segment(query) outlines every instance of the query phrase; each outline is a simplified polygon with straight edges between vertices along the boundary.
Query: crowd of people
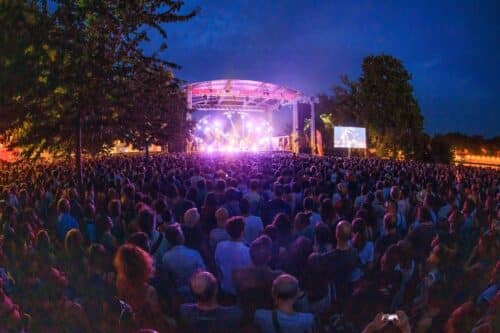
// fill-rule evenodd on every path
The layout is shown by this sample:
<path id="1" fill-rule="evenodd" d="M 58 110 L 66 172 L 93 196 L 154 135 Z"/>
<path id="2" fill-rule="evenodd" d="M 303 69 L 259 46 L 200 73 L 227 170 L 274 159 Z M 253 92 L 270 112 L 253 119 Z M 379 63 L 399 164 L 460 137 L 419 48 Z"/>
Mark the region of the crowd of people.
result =
<path id="1" fill-rule="evenodd" d="M 0 333 L 41 332 L 260 332 L 264 333 L 301 332 L 430 332 L 463 333 L 500 332 L 500 173 L 495 170 L 391 160 L 304 156 L 281 153 L 214 155 L 183 154 L 146 157 L 109 157 L 84 161 L 83 184 L 79 184 L 71 162 L 43 163 L 19 163 L 0 166 Z"/>

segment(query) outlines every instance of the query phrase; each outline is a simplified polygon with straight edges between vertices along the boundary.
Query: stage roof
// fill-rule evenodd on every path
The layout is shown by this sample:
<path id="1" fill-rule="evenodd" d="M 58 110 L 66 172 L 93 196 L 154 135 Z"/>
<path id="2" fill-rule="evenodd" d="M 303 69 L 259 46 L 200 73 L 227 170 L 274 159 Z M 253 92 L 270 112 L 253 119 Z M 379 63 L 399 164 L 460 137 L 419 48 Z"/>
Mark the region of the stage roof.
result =
<path id="1" fill-rule="evenodd" d="M 270 83 L 250 80 L 224 79 L 216 80 L 192 83 L 185 86 L 187 98 L 188 107 L 195 110 L 220 111 L 264 112 L 277 110 L 280 106 L 297 102 L 309 102 L 309 99 L 300 92 L 296 90 Z"/>

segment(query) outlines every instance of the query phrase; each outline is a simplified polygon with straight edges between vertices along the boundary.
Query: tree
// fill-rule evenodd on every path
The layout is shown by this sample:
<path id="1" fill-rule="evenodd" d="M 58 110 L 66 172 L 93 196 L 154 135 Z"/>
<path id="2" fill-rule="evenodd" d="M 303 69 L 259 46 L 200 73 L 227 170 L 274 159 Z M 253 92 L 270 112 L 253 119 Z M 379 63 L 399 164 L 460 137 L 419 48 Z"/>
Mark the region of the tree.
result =
<path id="1" fill-rule="evenodd" d="M 68 1 L 64 0 L 52 1 L 53 8 L 48 10 L 46 1 L 33 1 L 29 2 L 0 0 L 1 26 L 7 28 L 2 36 L 0 50 L 16 41 L 18 30 L 22 32 L 20 40 L 13 50 L 0 56 L 0 64 L 8 75 L 2 75 L 2 87 L 10 82 L 13 88 L 2 92 L 0 116 L 10 120 L 1 130 L 12 135 L 12 145 L 25 148 L 24 155 L 35 157 L 45 150 L 55 153 L 74 151 L 77 164 L 77 176 L 81 185 L 81 156 L 83 151 L 100 151 L 121 135 L 137 105 L 132 99 L 137 98 L 135 74 L 151 75 L 177 66 L 160 58 L 160 54 L 165 48 L 166 31 L 163 24 L 188 20 L 196 14 L 197 10 L 181 14 L 182 1 L 157 0 L 133 1 L 96 0 Z M 163 41 L 153 53 L 146 54 L 142 46 L 149 41 L 148 32 L 152 30 L 158 32 Z M 15 71 L 20 64 L 25 64 L 26 68 L 20 74 Z"/>
<path id="2" fill-rule="evenodd" d="M 389 154 L 394 158 L 400 150 L 407 156 L 415 155 L 415 146 L 423 131 L 423 119 L 417 102 L 413 94 L 413 89 L 410 83 L 411 76 L 404 67 L 400 60 L 388 55 L 379 55 L 377 56 L 369 56 L 364 59 L 362 65 L 362 73 L 358 81 L 349 81 L 346 77 L 342 77 L 342 85 L 335 87 L 335 92 L 339 109 L 352 110 L 352 114 L 359 124 L 367 128 L 369 144 L 375 148 L 384 155 Z"/>
<path id="3" fill-rule="evenodd" d="M 134 91 L 134 96 L 130 99 L 133 104 L 129 109 L 136 110 L 130 114 L 129 120 L 123 129 L 124 136 L 120 138 L 125 142 L 130 143 L 134 148 L 138 149 L 145 150 L 146 156 L 149 156 L 149 146 L 152 145 L 166 146 L 168 144 L 173 147 L 180 136 L 183 143 L 188 135 L 188 131 L 192 125 L 186 118 L 188 113 L 185 96 L 180 86 L 179 80 L 174 79 L 170 71 L 166 71 L 159 67 L 156 73 L 138 73 L 134 77 L 136 84 L 136 88 Z"/>
<path id="4" fill-rule="evenodd" d="M 432 137 L 431 142 L 432 157 L 434 162 L 448 164 L 452 162 L 453 158 L 450 144 L 449 144 L 444 136 L 440 135 L 436 135 Z"/>
<path id="5" fill-rule="evenodd" d="M 482 155 L 489 154 L 497 154 L 500 150 L 500 137 L 494 137 L 489 139 L 481 136 L 469 136 L 462 133 L 454 132 L 439 135 L 440 140 L 444 141 L 453 149 L 460 151 L 466 151 L 471 154 L 478 154 Z"/>

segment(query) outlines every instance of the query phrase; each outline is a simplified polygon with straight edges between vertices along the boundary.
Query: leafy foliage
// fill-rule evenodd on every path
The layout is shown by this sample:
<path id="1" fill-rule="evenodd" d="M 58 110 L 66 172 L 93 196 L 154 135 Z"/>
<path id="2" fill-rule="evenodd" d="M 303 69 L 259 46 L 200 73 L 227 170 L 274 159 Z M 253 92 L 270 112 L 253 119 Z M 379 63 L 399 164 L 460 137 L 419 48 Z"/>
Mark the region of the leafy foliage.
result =
<path id="1" fill-rule="evenodd" d="M 53 1 L 54 8 L 47 9 L 47 1 L 14 1 L 0 0 L 0 24 L 3 28 L 0 43 L 0 63 L 2 74 L 0 78 L 0 116 L 8 121 L 3 121 L 0 130 L 12 138 L 12 145 L 23 147 L 25 156 L 38 156 L 44 149 L 54 153 L 76 151 L 79 156 L 81 150 L 94 153 L 108 148 L 115 139 L 126 138 L 131 128 L 141 123 L 156 123 L 156 119 L 185 119 L 185 108 L 158 107 L 162 98 L 171 98 L 175 101 L 163 100 L 166 106 L 179 100 L 180 89 L 177 80 L 167 74 L 176 65 L 160 58 L 160 52 L 166 48 L 164 41 L 152 54 L 145 54 L 143 45 L 149 42 L 148 31 L 157 31 L 166 40 L 165 24 L 188 20 L 196 14 L 197 10 L 181 14 L 182 1 L 155 0 L 137 1 L 123 1 L 105 0 Z M 145 88 L 148 83 L 160 85 Z M 183 114 L 171 116 L 170 112 Z M 159 134 L 147 132 L 147 141 L 151 133 Z"/>
<path id="2" fill-rule="evenodd" d="M 358 81 L 351 81 L 342 76 L 342 85 L 334 87 L 336 102 L 336 110 L 341 110 L 340 114 L 347 118 L 341 120 L 348 124 L 356 123 L 367 128 L 369 144 L 374 147 L 383 155 L 389 154 L 395 157 L 398 151 L 402 150 L 404 154 L 409 156 L 418 155 L 416 148 L 422 135 L 423 127 L 423 119 L 417 102 L 413 94 L 413 89 L 410 83 L 411 76 L 404 67 L 400 60 L 388 55 L 380 55 L 376 56 L 369 56 L 364 59 L 362 65 L 362 73 Z"/>
<path id="3" fill-rule="evenodd" d="M 455 132 L 453 133 L 441 134 L 440 139 L 448 144 L 452 149 L 461 150 L 461 151 L 466 150 L 472 154 L 497 154 L 498 151 L 500 151 L 500 136 L 494 137 L 489 139 L 481 136 L 470 136 L 460 133 Z"/>

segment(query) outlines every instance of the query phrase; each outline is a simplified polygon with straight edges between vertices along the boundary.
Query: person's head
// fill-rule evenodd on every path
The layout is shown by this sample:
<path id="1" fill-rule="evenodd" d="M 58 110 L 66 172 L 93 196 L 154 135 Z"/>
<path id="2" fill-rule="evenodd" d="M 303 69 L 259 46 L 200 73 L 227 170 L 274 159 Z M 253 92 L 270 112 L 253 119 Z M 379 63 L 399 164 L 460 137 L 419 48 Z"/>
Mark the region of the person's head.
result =
<path id="1" fill-rule="evenodd" d="M 401 190 L 399 186 L 392 186 L 390 190 L 390 198 L 395 201 L 399 200 L 401 196 Z"/>
<path id="2" fill-rule="evenodd" d="M 338 223 L 336 227 L 336 234 L 337 244 L 340 245 L 346 245 L 350 239 L 351 237 L 351 224 L 347 221 L 343 220 Z"/>
<path id="3" fill-rule="evenodd" d="M 38 232 L 35 238 L 35 246 L 34 246 L 37 251 L 42 251 L 44 252 L 51 249 L 51 243 L 50 238 L 48 232 L 44 229 L 43 229 L 39 231 Z"/>
<path id="4" fill-rule="evenodd" d="M 57 205 L 58 209 L 59 212 L 63 214 L 65 213 L 69 213 L 70 209 L 70 204 L 68 200 L 64 198 L 63 198 L 59 200 Z"/>
<path id="5" fill-rule="evenodd" d="M 276 198 L 280 198 L 282 197 L 284 193 L 284 189 L 282 184 L 278 183 L 275 183 L 273 187 L 273 191 Z"/>
<path id="6" fill-rule="evenodd" d="M 94 204 L 90 202 L 86 204 L 85 207 L 84 214 L 85 212 L 85 217 L 89 219 L 94 219 L 95 217 L 96 210 Z"/>
<path id="7" fill-rule="evenodd" d="M 135 289 L 140 288 L 147 283 L 154 273 L 153 260 L 149 254 L 137 246 L 130 244 L 123 244 L 118 250 L 115 256 L 114 263 L 117 273 L 117 286 L 119 289 L 124 288 L 130 288 Z"/>
<path id="8" fill-rule="evenodd" d="M 226 188 L 226 182 L 224 180 L 220 179 L 216 181 L 215 188 L 217 192 L 219 192 L 224 193 L 224 192 Z"/>
<path id="9" fill-rule="evenodd" d="M 395 214 L 397 214 L 397 205 L 396 201 L 390 199 L 386 201 L 385 206 L 386 213 Z"/>
<path id="10" fill-rule="evenodd" d="M 478 318 L 478 314 L 473 302 L 466 302 L 454 310 L 450 316 L 446 324 L 445 329 L 445 333 L 467 333 L 471 331 L 474 325 Z"/>
<path id="11" fill-rule="evenodd" d="M 258 180 L 251 180 L 250 185 L 251 192 L 252 191 L 256 192 L 257 191 L 259 187 L 259 183 Z"/>
<path id="12" fill-rule="evenodd" d="M 458 233 L 462 226 L 464 222 L 464 221 L 462 213 L 457 210 L 455 210 L 450 213 L 448 217 L 449 233 L 454 234 Z"/>
<path id="13" fill-rule="evenodd" d="M 154 209 L 157 214 L 162 215 L 167 208 L 167 205 L 164 199 L 161 198 L 154 201 L 153 204 Z"/>
<path id="14" fill-rule="evenodd" d="M 273 281 L 272 288 L 272 295 L 275 302 L 278 307 L 279 308 L 283 303 L 294 304 L 299 295 L 299 284 L 297 279 L 291 275 L 287 274 L 282 274 Z"/>
<path id="15" fill-rule="evenodd" d="M 199 271 L 192 276 L 190 280 L 190 289 L 198 304 L 209 305 L 213 305 L 217 304 L 217 298 L 218 286 L 217 281 L 213 274 L 207 271 Z"/>
<path id="16" fill-rule="evenodd" d="M 224 228 L 227 221 L 229 217 L 229 213 L 226 208 L 222 207 L 221 206 L 215 213 L 216 220 L 217 222 L 217 226 L 221 228 Z"/>
<path id="17" fill-rule="evenodd" d="M 168 200 L 173 201 L 178 198 L 179 194 L 179 192 L 178 188 L 174 185 L 169 185 L 166 189 L 166 196 Z"/>
<path id="18" fill-rule="evenodd" d="M 389 233 L 395 233 L 396 231 L 397 223 L 397 219 L 395 214 L 389 213 L 387 213 L 384 215 L 383 222 L 385 230 Z"/>
<path id="19" fill-rule="evenodd" d="M 144 232 L 135 232 L 128 238 L 127 243 L 140 247 L 140 248 L 149 253 L 151 249 L 150 246 L 150 240 L 149 235 Z"/>
<path id="20" fill-rule="evenodd" d="M 68 195 L 71 200 L 78 200 L 79 197 L 77 189 L 73 187 L 68 190 Z"/>
<path id="21" fill-rule="evenodd" d="M 368 185 L 369 184 L 363 183 L 361 187 L 361 194 L 363 195 L 367 195 L 370 191 L 370 189 Z"/>
<path id="22" fill-rule="evenodd" d="M 248 200 L 244 198 L 242 198 L 239 203 L 240 209 L 242 215 L 245 216 L 249 215 L 250 211 L 250 204 Z"/>
<path id="23" fill-rule="evenodd" d="M 341 182 L 342 183 L 337 184 L 337 189 L 338 193 L 342 195 L 346 195 L 348 190 L 347 185 L 345 183 Z"/>
<path id="24" fill-rule="evenodd" d="M 313 211 L 314 209 L 314 199 L 312 197 L 308 196 L 303 199 L 303 207 L 305 211 Z"/>
<path id="25" fill-rule="evenodd" d="M 198 197 L 198 190 L 194 187 L 190 187 L 187 191 L 186 195 L 186 199 L 192 201 L 192 202 L 196 202 Z"/>
<path id="26" fill-rule="evenodd" d="M 105 268 L 107 253 L 107 252 L 105 248 L 102 244 L 93 243 L 89 248 L 88 253 L 88 260 L 89 266 L 93 271 L 102 272 Z"/>
<path id="27" fill-rule="evenodd" d="M 45 284 L 44 286 L 47 291 L 48 300 L 53 302 L 57 302 L 64 297 L 66 291 L 69 283 L 65 273 L 55 268 L 51 268 L 48 272 L 47 276 L 45 280 Z"/>
<path id="28" fill-rule="evenodd" d="M 245 224 L 244 225 L 244 220 L 241 216 L 237 216 L 229 219 L 226 223 L 225 228 L 232 240 L 236 241 L 241 239 L 242 238 Z"/>
<path id="29" fill-rule="evenodd" d="M 108 216 L 102 215 L 98 217 L 96 223 L 96 229 L 100 232 L 104 233 L 106 232 L 110 232 L 113 226 L 113 223 L 110 217 Z"/>
<path id="30" fill-rule="evenodd" d="M 273 221 L 273 225 L 275 226 L 277 230 L 280 235 L 285 235 L 290 233 L 292 229 L 292 227 L 290 219 L 287 214 L 280 213 L 275 216 L 275 217 Z"/>
<path id="31" fill-rule="evenodd" d="M 263 234 L 268 236 L 271 240 L 276 241 L 277 237 L 277 231 L 276 227 L 272 224 L 268 224 L 264 229 L 264 230 Z"/>
<path id="32" fill-rule="evenodd" d="M 199 192 L 204 191 L 205 191 L 206 187 L 206 183 L 205 179 L 201 179 L 196 182 L 196 187 Z"/>
<path id="33" fill-rule="evenodd" d="M 216 206 L 217 208 L 217 198 L 214 192 L 210 192 L 206 195 L 203 207 L 206 208 L 210 208 L 215 209 Z"/>
<path id="34" fill-rule="evenodd" d="M 262 235 L 253 241 L 250 246 L 249 252 L 253 265 L 259 267 L 267 265 L 271 259 L 272 255 L 272 239 L 265 235 Z"/>
<path id="35" fill-rule="evenodd" d="M 367 234 L 366 228 L 366 224 L 364 220 L 360 218 L 355 218 L 352 222 L 352 242 L 353 246 L 360 250 L 365 246 L 368 237 Z"/>
<path id="36" fill-rule="evenodd" d="M 72 229 L 67 232 L 67 233 L 64 241 L 66 253 L 71 257 L 75 257 L 77 258 L 81 256 L 82 256 L 84 249 L 83 251 L 84 245 L 84 240 L 83 236 L 79 230 L 77 229 Z"/>
<path id="37" fill-rule="evenodd" d="M 184 224 L 189 227 L 194 227 L 199 224 L 200 219 L 200 215 L 197 208 L 189 208 L 184 214 L 183 221 L 184 219 Z"/>
<path id="38" fill-rule="evenodd" d="M 320 223 L 316 225 L 315 230 L 315 241 L 319 246 L 323 246 L 329 243 L 332 243 L 332 234 L 330 229 L 327 224 L 322 223 Z"/>
<path id="39" fill-rule="evenodd" d="M 133 184 L 129 183 L 130 184 L 126 184 L 122 189 L 123 199 L 124 197 L 125 201 L 133 201 L 135 196 L 135 188 Z"/>
<path id="40" fill-rule="evenodd" d="M 443 267 L 446 263 L 447 255 L 446 251 L 446 247 L 440 244 L 434 246 L 426 260 L 426 264 L 429 270 L 430 269 L 435 268 L 439 268 Z"/>
<path id="41" fill-rule="evenodd" d="M 151 237 L 154 229 L 155 227 L 155 217 L 154 213 L 149 207 L 145 206 L 143 206 L 138 215 L 138 224 L 141 231 L 147 234 Z"/>
<path id="42" fill-rule="evenodd" d="M 306 213 L 300 212 L 298 213 L 297 213 L 294 219 L 294 230 L 297 232 L 303 230 L 309 226 L 310 224 L 309 217 Z"/>
<path id="43" fill-rule="evenodd" d="M 183 245 L 185 241 L 185 239 L 182 230 L 179 224 L 173 224 L 168 226 L 165 230 L 165 237 L 168 242 L 171 246 Z"/>

